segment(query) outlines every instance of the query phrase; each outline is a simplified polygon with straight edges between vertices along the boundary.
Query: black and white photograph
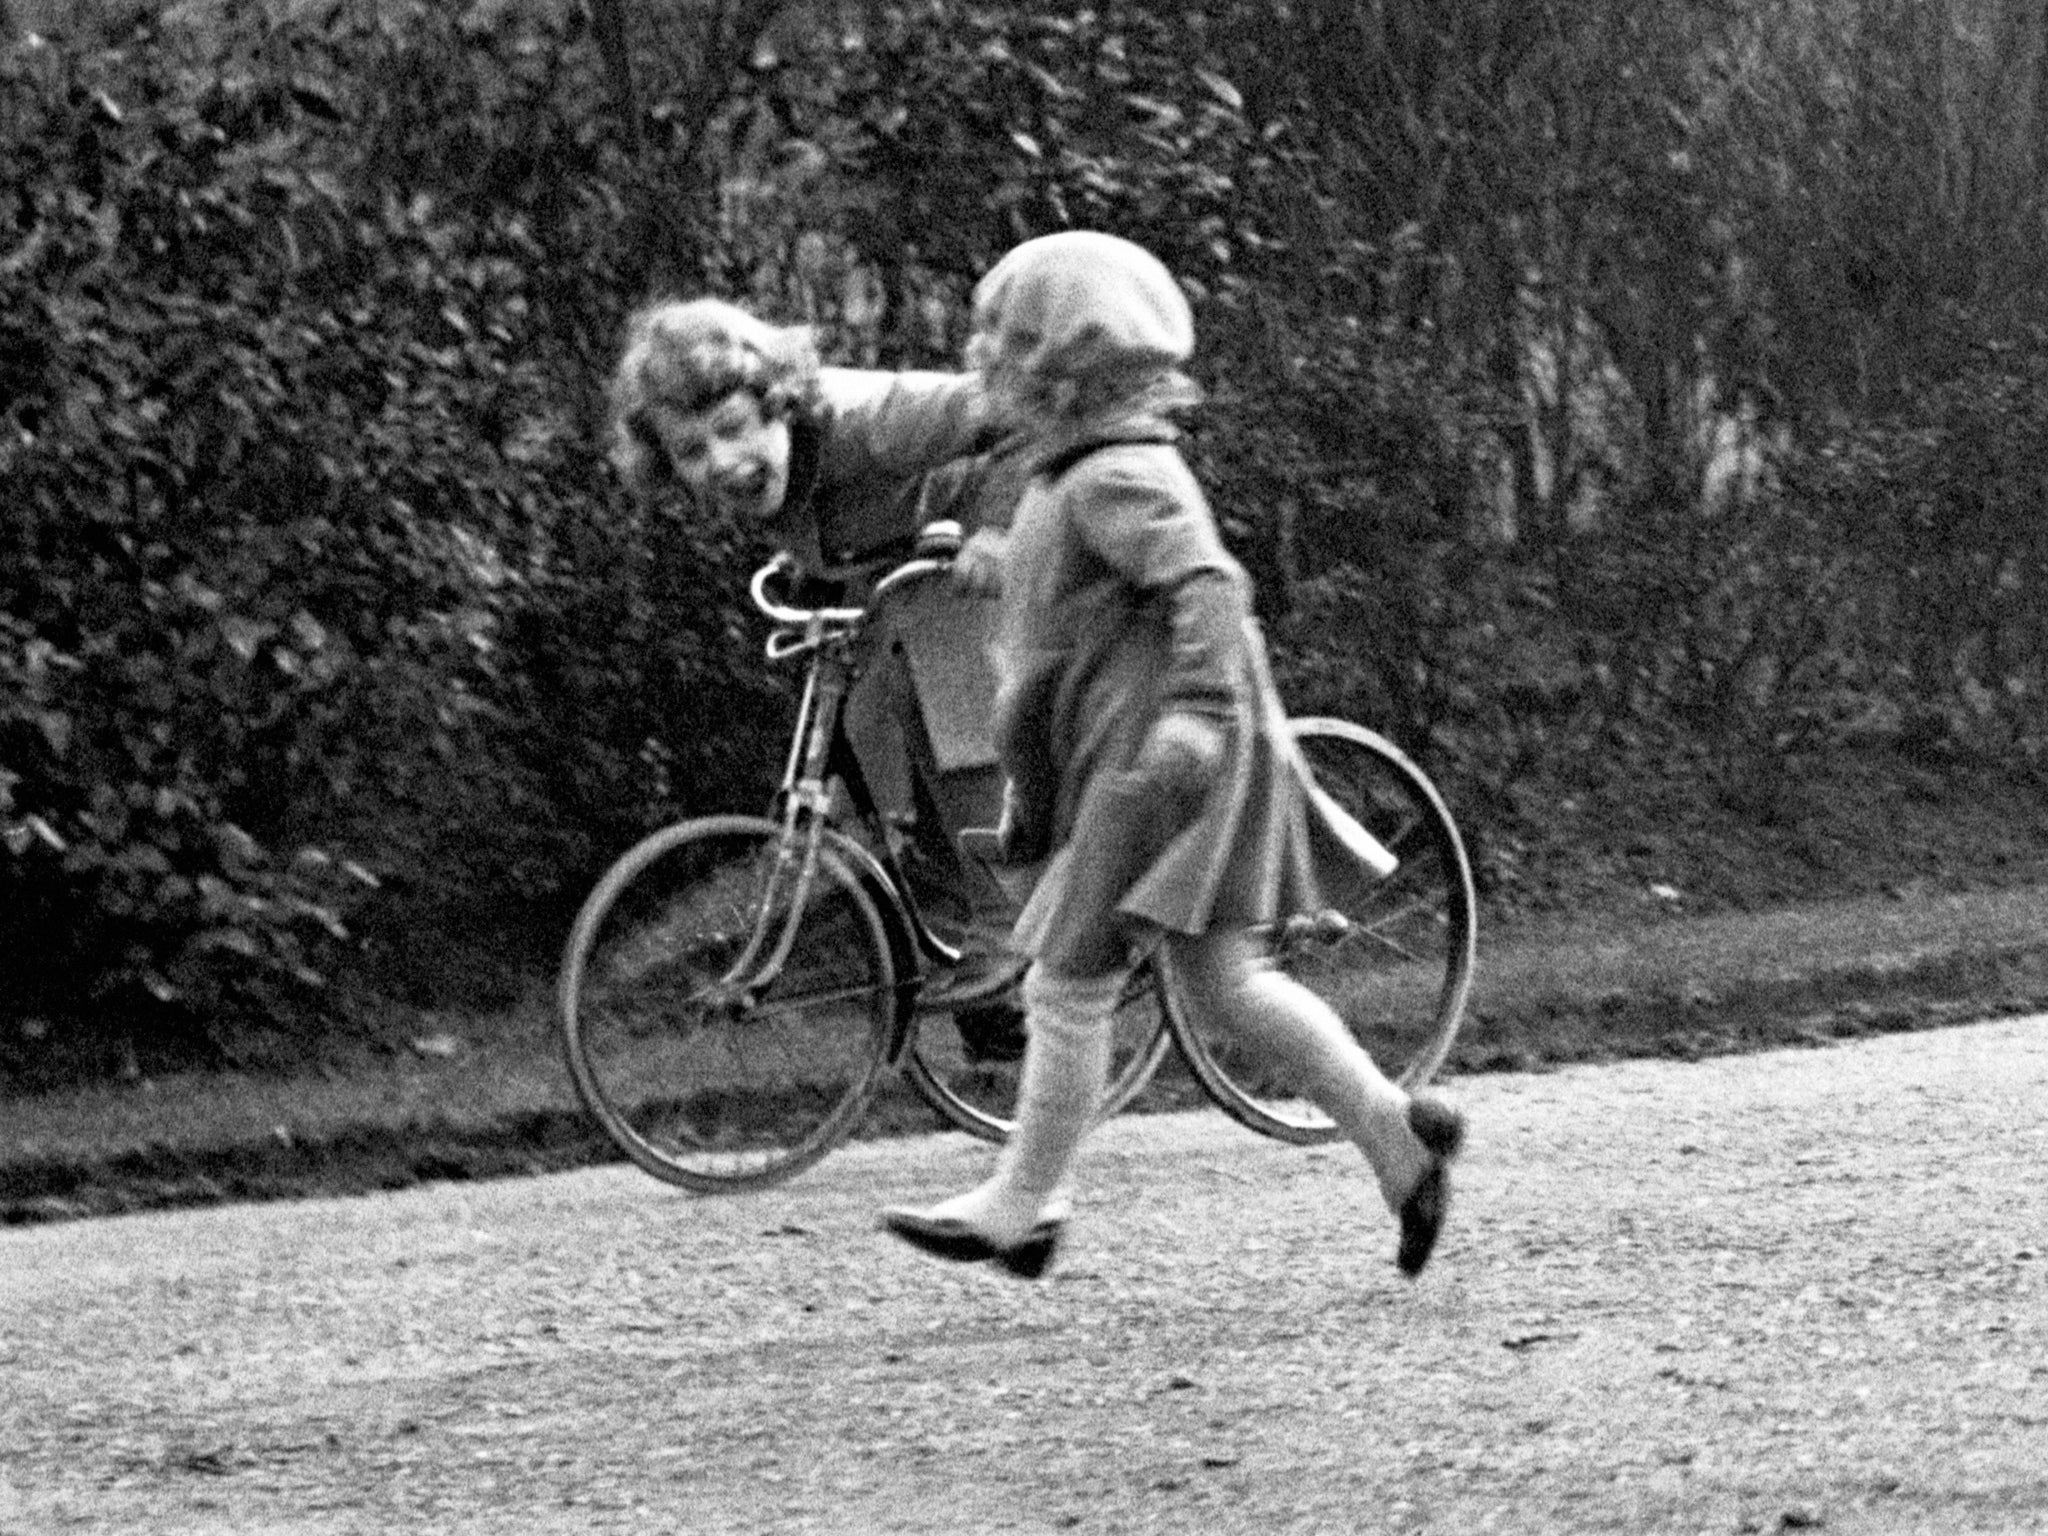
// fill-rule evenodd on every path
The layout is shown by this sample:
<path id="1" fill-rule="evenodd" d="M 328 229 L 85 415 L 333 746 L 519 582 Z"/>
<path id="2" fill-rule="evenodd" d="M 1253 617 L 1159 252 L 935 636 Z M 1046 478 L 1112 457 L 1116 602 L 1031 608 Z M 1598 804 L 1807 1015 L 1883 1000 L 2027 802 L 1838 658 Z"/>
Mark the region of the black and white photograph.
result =
<path id="1" fill-rule="evenodd" d="M 976 1536 L 1003 1533 L 2009 1536 L 2048 1531 L 2048 11 L 2039 0 L 0 0 L 0 1536 Z"/>

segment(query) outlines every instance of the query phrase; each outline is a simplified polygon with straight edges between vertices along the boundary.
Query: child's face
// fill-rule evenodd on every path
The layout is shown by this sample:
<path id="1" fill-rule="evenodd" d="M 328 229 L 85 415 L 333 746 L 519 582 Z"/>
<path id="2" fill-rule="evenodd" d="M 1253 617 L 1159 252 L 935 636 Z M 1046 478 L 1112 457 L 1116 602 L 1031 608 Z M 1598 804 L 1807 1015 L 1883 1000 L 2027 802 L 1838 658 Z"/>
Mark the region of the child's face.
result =
<path id="1" fill-rule="evenodd" d="M 788 421 L 765 415 L 758 397 L 742 389 L 700 412 L 687 412 L 655 402 L 646 412 L 680 482 L 704 505 L 739 519 L 768 522 L 779 514 L 789 486 L 791 435 Z"/>

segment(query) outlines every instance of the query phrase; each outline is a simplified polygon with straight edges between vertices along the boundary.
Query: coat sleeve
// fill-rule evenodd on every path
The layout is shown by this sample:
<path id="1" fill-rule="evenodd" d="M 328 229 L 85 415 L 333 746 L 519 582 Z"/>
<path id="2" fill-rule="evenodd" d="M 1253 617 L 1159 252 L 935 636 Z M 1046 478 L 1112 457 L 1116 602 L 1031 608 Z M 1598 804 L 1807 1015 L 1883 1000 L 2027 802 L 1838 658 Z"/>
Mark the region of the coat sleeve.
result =
<path id="1" fill-rule="evenodd" d="M 1069 493 L 1074 524 L 1091 552 L 1165 611 L 1170 631 L 1170 652 L 1161 691 L 1161 704 L 1218 716 L 1230 715 L 1235 706 L 1239 670 L 1234 664 L 1242 628 L 1249 611 L 1244 581 L 1237 565 L 1223 547 L 1205 498 L 1176 452 L 1144 446 L 1127 452 L 1104 452 L 1075 471 Z"/>
<path id="2" fill-rule="evenodd" d="M 968 374 L 824 369 L 820 378 L 825 430 L 813 511 L 826 564 L 836 567 L 854 562 L 861 554 L 913 534 L 919 522 L 918 484 L 926 473 L 951 460 L 984 449 L 993 439 L 978 380 Z"/>

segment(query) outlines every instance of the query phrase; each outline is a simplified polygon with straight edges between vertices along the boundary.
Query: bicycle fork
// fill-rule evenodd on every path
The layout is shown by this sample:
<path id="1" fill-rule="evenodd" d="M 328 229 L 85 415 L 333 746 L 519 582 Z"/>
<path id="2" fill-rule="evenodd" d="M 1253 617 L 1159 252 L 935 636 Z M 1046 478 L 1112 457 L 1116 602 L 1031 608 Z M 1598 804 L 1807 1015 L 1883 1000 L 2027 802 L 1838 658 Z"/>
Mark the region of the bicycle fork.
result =
<path id="1" fill-rule="evenodd" d="M 848 687 L 840 670 L 815 666 L 807 678 L 792 747 L 782 780 L 782 832 L 776 846 L 775 860 L 756 902 L 746 945 L 718 983 L 719 994 L 743 1011 L 753 1007 L 787 962 L 815 882 L 824 829 L 829 819 L 832 792 L 827 779 L 831 730 Z"/>

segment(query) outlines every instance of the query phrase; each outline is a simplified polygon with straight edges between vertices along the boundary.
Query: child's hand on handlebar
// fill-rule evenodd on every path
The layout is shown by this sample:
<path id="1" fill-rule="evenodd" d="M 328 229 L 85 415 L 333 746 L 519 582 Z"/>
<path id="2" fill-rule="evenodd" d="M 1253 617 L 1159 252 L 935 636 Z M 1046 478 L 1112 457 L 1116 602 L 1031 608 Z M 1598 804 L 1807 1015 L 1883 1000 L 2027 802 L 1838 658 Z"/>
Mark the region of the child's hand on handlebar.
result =
<path id="1" fill-rule="evenodd" d="M 996 529 L 981 529 L 966 537 L 953 561 L 951 578 L 956 587 L 976 597 L 992 598 L 1001 595 L 1007 536 Z"/>

